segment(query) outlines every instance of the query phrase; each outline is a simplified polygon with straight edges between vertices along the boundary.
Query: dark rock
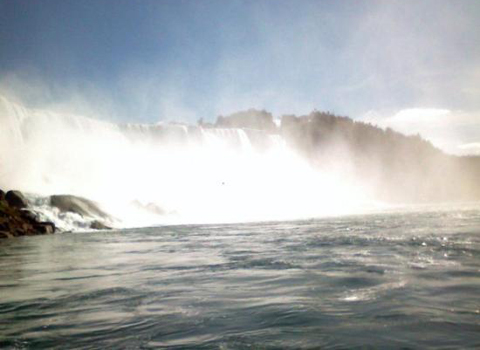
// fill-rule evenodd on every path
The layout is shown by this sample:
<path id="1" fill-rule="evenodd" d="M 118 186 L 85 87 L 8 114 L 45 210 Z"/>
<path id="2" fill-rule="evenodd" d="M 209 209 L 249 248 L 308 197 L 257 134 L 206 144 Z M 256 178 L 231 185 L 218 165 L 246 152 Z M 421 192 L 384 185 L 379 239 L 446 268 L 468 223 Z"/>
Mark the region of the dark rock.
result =
<path id="1" fill-rule="evenodd" d="M 51 205 L 56 207 L 62 212 L 70 212 L 78 214 L 82 216 L 109 218 L 109 215 L 102 211 L 98 206 L 98 204 L 90 200 L 81 197 L 69 195 L 54 195 L 50 197 L 50 201 Z"/>
<path id="2" fill-rule="evenodd" d="M 96 220 L 90 224 L 90 228 L 98 230 L 107 230 L 112 229 L 112 228 L 106 225 L 100 221 Z"/>
<path id="3" fill-rule="evenodd" d="M 42 222 L 34 225 L 34 229 L 38 232 L 42 234 L 53 234 L 55 231 L 55 227 L 54 223 L 50 222 Z"/>
<path id="4" fill-rule="evenodd" d="M 5 198 L 8 203 L 11 207 L 19 208 L 19 209 L 28 207 L 28 202 L 21 192 L 19 191 L 8 191 L 5 196 Z"/>
<path id="5" fill-rule="evenodd" d="M 38 221 L 37 215 L 34 213 L 28 210 L 22 209 L 20 212 L 21 217 L 30 222 L 30 223 L 34 223 Z"/>
<path id="6" fill-rule="evenodd" d="M 5 192 L 4 191 L 0 189 L 0 201 L 5 199 Z"/>
<path id="7" fill-rule="evenodd" d="M 14 236 L 9 232 L 4 231 L 0 231 L 0 239 L 3 238 L 13 238 Z"/>
<path id="8" fill-rule="evenodd" d="M 1 218 L 0 219 L 0 231 L 4 231 L 8 230 L 9 226 L 6 220 L 7 219 Z"/>
<path id="9" fill-rule="evenodd" d="M 42 234 L 48 234 L 56 232 L 54 223 L 48 222 L 41 222 L 34 213 L 26 209 L 25 208 L 27 202 L 21 193 L 17 191 L 10 191 L 5 195 L 5 199 L 0 199 L 0 238 L 9 238 L 21 236 L 26 236 Z"/>

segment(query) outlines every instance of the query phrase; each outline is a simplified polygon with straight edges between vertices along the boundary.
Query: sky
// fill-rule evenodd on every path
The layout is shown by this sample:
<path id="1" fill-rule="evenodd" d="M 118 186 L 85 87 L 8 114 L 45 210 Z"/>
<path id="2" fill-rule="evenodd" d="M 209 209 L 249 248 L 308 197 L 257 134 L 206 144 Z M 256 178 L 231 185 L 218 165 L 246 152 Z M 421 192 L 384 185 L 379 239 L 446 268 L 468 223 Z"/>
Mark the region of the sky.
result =
<path id="1" fill-rule="evenodd" d="M 453 153 L 480 153 L 480 17 L 480 0 L 345 0 L 341 1 L 231 0 L 139 0 L 62 0 L 28 1 L 0 0 L 0 93 L 32 108 L 45 108 L 119 121 L 138 122 L 179 121 L 195 123 L 199 118 L 212 122 L 218 116 L 249 108 L 266 109 L 278 117 L 284 114 L 307 114 L 314 109 L 329 111 L 385 127 L 389 126 L 406 133 L 419 133 L 443 149 Z"/>

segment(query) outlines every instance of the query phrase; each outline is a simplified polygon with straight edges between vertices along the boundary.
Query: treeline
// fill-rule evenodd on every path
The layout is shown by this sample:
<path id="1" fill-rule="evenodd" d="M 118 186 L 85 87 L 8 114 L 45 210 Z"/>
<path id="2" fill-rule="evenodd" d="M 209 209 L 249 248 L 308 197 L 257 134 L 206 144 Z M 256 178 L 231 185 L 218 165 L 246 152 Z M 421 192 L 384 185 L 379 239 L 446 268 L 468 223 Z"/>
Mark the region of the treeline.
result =
<path id="1" fill-rule="evenodd" d="M 280 133 L 289 144 L 318 167 L 326 169 L 331 168 L 345 172 L 360 180 L 359 183 L 374 191 L 379 199 L 400 202 L 418 202 L 480 200 L 480 157 L 470 156 L 455 156 L 446 154 L 418 135 L 406 136 L 389 128 L 385 129 L 329 113 L 316 111 L 304 116 L 285 115 L 281 119 L 281 125 L 277 128 L 271 114 L 265 111 L 250 110 L 225 117 L 219 117 L 215 126 L 248 128 Z"/>
<path id="2" fill-rule="evenodd" d="M 238 112 L 225 117 L 219 115 L 215 124 L 216 127 L 233 128 L 253 129 L 266 131 L 267 132 L 278 132 L 277 127 L 273 120 L 273 115 L 265 110 L 248 109 L 250 110 L 242 111 Z"/>

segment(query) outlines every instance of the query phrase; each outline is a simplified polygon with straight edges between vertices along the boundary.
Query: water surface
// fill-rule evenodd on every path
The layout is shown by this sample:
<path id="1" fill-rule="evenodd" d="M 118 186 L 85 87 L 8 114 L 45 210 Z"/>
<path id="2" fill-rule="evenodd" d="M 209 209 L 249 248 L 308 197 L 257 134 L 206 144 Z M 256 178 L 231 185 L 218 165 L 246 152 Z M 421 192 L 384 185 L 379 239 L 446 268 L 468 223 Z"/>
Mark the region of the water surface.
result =
<path id="1" fill-rule="evenodd" d="M 23 349 L 51 348 L 56 349 L 147 349 L 160 348 L 233 349 L 320 348 L 325 349 L 368 348 L 402 348 L 469 349 L 480 348 L 480 209 L 396 213 L 288 222 L 217 225 L 170 226 L 110 232 L 72 233 L 12 239 L 0 242 L 0 348 Z"/>

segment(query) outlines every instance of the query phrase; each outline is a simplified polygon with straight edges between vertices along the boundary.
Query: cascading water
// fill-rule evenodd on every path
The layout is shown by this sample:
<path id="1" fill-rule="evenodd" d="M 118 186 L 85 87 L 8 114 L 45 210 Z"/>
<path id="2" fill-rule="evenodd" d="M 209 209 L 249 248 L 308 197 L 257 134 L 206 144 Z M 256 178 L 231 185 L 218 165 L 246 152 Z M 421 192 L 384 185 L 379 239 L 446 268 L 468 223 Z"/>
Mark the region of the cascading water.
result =
<path id="1" fill-rule="evenodd" d="M 182 125 L 160 124 L 145 125 L 135 124 L 116 124 L 73 115 L 63 115 L 47 111 L 28 109 L 0 96 L 0 187 L 6 189 L 14 188 L 38 195 L 67 194 L 81 196 L 97 201 L 103 209 L 113 215 L 117 226 L 142 226 L 169 223 L 223 222 L 301 218 L 353 212 L 366 199 L 361 188 L 337 173 L 318 172 L 287 146 L 280 135 L 269 135 L 257 130 L 206 128 Z"/>

